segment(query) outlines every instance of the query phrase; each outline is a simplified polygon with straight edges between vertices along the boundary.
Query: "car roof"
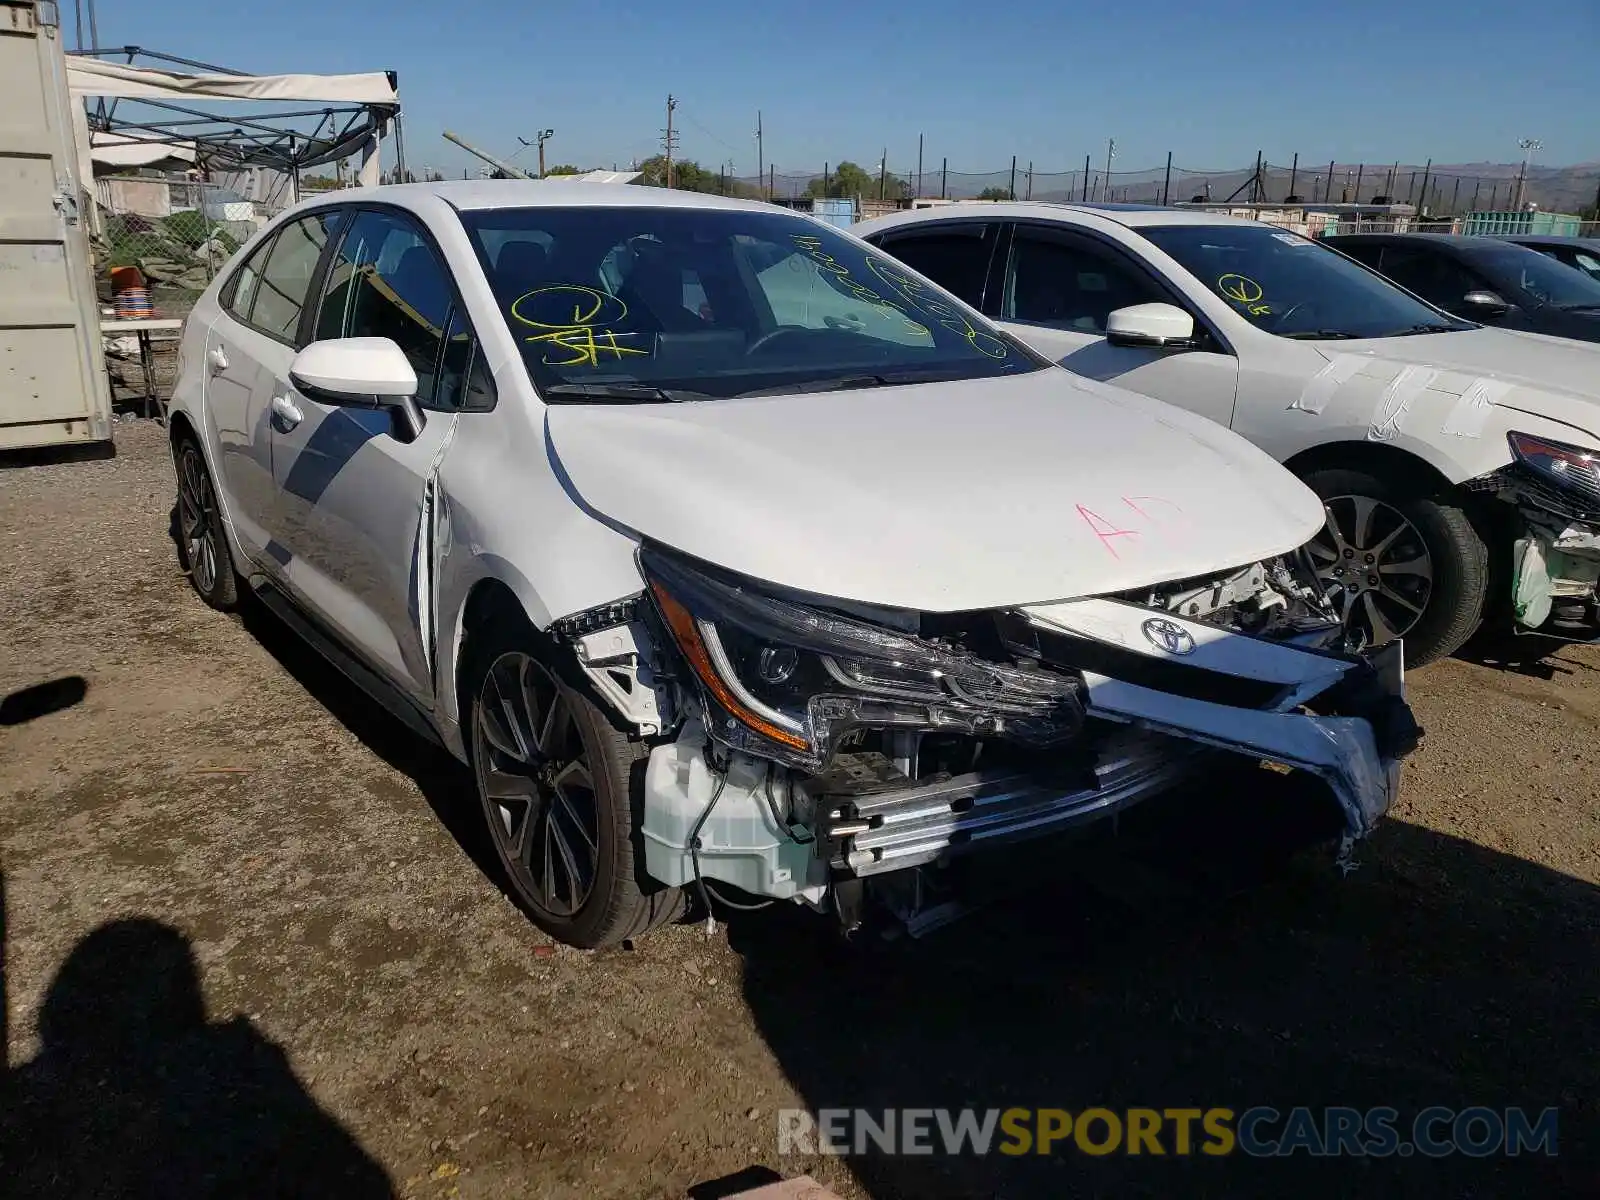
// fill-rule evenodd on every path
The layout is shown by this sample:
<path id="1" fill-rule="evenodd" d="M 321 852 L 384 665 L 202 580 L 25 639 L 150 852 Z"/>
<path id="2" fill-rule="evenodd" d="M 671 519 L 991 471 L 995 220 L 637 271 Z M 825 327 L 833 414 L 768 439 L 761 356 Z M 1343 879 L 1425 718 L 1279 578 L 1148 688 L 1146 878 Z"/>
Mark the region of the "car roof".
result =
<path id="1" fill-rule="evenodd" d="M 1500 234 L 1500 239 L 1528 246 L 1548 245 L 1557 246 L 1569 246 L 1583 248 L 1590 248 L 1600 245 L 1600 236 L 1594 237 L 1547 235 Z"/>
<path id="2" fill-rule="evenodd" d="M 1099 202 L 1031 201 L 967 201 L 930 208 L 899 211 L 861 224 L 885 229 L 904 223 L 964 218 L 1016 220 L 1058 220 L 1069 223 L 1078 218 L 1096 218 L 1131 228 L 1162 225 L 1255 225 L 1259 222 L 1212 212 L 1147 204 Z"/>
<path id="3" fill-rule="evenodd" d="M 365 201 L 388 201 L 409 207 L 423 197 L 436 197 L 462 212 L 525 207 L 656 207 L 775 211 L 771 204 L 704 193 L 629 184 L 599 183 L 546 180 L 493 180 L 479 179 L 408 183 L 321 193 L 307 199 L 336 200 L 355 204 Z"/>
<path id="4" fill-rule="evenodd" d="M 1510 243 L 1498 237 L 1417 232 L 1371 232 L 1327 235 L 1325 240 L 1334 244 L 1387 243 L 1424 244 L 1451 253 L 1467 255 L 1480 252 L 1505 250 Z"/>

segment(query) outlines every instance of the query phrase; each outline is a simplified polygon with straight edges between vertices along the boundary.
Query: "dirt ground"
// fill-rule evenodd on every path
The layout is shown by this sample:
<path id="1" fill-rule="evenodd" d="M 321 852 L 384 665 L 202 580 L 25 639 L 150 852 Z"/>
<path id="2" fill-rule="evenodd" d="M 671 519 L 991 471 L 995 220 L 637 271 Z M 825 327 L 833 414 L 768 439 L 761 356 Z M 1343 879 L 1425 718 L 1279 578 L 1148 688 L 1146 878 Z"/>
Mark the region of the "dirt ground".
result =
<path id="1" fill-rule="evenodd" d="M 0 1173 L 7 1195 L 684 1196 L 692 1185 L 757 1166 L 813 1175 L 847 1197 L 1138 1195 L 1600 1195 L 1600 649 L 1565 649 L 1541 669 L 1450 661 L 1412 675 L 1410 692 L 1428 738 L 1406 769 L 1403 800 L 1345 880 L 1319 852 L 1274 865 L 1217 820 L 1238 798 L 1204 791 L 1141 811 L 1145 838 L 1050 854 L 1041 886 L 908 947 L 842 947 L 825 921 L 788 910 L 667 929 L 627 949 L 589 955 L 552 946 L 501 892 L 463 771 L 422 747 L 263 613 L 228 618 L 201 605 L 178 570 L 166 530 L 174 483 L 159 425 L 119 423 L 114 460 L 0 469 L 0 698 L 50 682 L 61 709 L 41 715 L 8 698 L 0 724 L 0 803 L 8 1068 L 0 1117 Z M 1559 1157 L 1356 1160 L 1141 1157 L 779 1157 L 776 1112 L 784 1107 L 1230 1106 L 1559 1107 Z"/>

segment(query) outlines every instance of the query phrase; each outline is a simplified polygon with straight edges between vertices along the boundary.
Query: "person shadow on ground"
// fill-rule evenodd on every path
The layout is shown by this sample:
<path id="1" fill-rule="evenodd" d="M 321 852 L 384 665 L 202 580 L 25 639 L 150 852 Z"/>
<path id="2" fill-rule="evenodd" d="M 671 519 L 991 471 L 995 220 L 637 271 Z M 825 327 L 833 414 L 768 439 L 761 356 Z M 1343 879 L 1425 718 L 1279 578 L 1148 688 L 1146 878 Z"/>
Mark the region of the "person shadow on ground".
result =
<path id="1" fill-rule="evenodd" d="M 358 1200 L 395 1194 L 386 1172 L 299 1084 L 283 1051 L 242 1017 L 210 1024 L 191 947 L 180 932 L 155 920 L 135 919 L 107 923 L 84 937 L 61 967 L 39 1011 L 40 1054 L 8 1075 L 0 1092 L 0 1190 L 10 1197 L 340 1197 Z"/>

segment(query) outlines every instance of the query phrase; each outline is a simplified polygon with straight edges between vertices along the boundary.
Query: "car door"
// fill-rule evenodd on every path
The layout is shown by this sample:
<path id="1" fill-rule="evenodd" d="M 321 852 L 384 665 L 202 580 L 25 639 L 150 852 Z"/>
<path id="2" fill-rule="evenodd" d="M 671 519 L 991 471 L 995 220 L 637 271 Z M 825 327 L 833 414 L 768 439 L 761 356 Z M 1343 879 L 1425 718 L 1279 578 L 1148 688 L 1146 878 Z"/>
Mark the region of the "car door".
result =
<path id="1" fill-rule="evenodd" d="M 1151 270 L 1123 250 L 1072 230 L 1018 223 L 1013 230 L 1002 276 L 996 314 L 1001 325 L 1036 349 L 1076 373 L 1161 399 L 1228 426 L 1232 420 L 1238 384 L 1238 363 L 1202 322 L 1196 321 L 1197 349 L 1179 350 L 1111 345 L 1104 336 L 1109 313 L 1132 305 L 1157 302 L 1181 305 L 1181 297 L 1158 283 Z"/>
<path id="2" fill-rule="evenodd" d="M 267 392 L 258 386 L 264 362 L 276 349 L 271 340 L 250 326 L 251 312 L 256 299 L 262 267 L 276 239 L 275 234 L 266 238 L 226 282 L 219 294 L 219 313 L 207 329 L 203 389 L 208 439 L 214 450 L 214 475 L 226 510 L 245 555 L 256 562 L 263 558 L 274 501 L 269 435 L 266 424 Z"/>
<path id="3" fill-rule="evenodd" d="M 363 208 L 354 215 L 326 265 L 309 341 L 346 337 L 390 337 L 406 355 L 418 379 L 417 401 L 426 416 L 420 433 L 412 439 L 387 410 L 332 405 L 309 398 L 293 386 L 286 370 L 274 378 L 272 459 L 278 504 L 274 529 L 274 553 L 289 591 L 351 649 L 411 697 L 426 704 L 433 695 L 432 597 L 435 515 L 434 471 L 462 409 L 491 407 L 493 394 L 465 311 L 458 303 L 445 261 L 422 226 L 399 209 Z"/>

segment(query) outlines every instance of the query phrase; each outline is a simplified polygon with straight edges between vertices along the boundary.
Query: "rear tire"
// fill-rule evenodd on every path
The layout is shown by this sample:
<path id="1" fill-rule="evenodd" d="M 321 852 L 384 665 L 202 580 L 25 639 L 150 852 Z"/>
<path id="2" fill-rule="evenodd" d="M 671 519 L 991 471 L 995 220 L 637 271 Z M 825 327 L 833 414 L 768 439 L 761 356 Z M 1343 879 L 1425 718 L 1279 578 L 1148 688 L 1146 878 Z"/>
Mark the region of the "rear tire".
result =
<path id="1" fill-rule="evenodd" d="M 552 666 L 558 650 L 524 620 L 499 618 L 470 639 L 467 679 L 471 696 L 467 739 L 479 798 L 497 854 L 515 896 L 538 926 L 557 940 L 583 949 L 615 945 L 682 916 L 686 904 L 682 891 L 649 879 L 643 872 L 643 850 L 639 835 L 647 748 L 617 728 L 574 679 Z"/>
<path id="2" fill-rule="evenodd" d="M 1370 634 L 1369 644 L 1375 646 L 1402 636 L 1407 667 L 1418 667 L 1455 653 L 1477 629 L 1485 606 L 1489 576 L 1487 550 L 1469 518 L 1450 492 L 1432 493 L 1357 469 L 1337 467 L 1314 470 L 1302 477 L 1328 506 L 1328 523 L 1310 548 L 1322 584 L 1334 592 L 1346 625 Z"/>
<path id="3" fill-rule="evenodd" d="M 185 434 L 176 441 L 173 450 L 178 485 L 175 537 L 180 563 L 196 593 L 210 606 L 220 611 L 233 611 L 238 606 L 238 577 L 227 539 L 214 484 L 199 444 L 192 436 Z"/>

